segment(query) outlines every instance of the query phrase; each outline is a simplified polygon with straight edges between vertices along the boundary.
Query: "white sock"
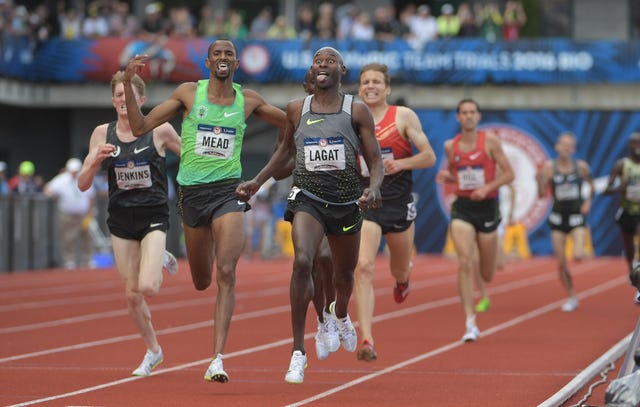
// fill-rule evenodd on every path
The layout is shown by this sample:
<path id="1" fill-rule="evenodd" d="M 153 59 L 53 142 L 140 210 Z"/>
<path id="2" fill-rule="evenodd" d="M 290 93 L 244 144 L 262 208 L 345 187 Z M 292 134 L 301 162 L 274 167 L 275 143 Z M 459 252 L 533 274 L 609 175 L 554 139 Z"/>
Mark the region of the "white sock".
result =
<path id="1" fill-rule="evenodd" d="M 475 326 L 475 314 L 471 316 L 466 318 L 466 326 L 468 327 Z"/>

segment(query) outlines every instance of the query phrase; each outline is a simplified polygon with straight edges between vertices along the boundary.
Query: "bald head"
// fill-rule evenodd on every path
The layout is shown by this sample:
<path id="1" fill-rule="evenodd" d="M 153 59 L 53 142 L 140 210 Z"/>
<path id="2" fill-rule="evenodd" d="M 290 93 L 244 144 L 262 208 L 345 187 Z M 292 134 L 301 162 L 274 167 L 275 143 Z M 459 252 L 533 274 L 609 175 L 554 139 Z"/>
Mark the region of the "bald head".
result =
<path id="1" fill-rule="evenodd" d="M 336 58 L 340 66 L 344 66 L 344 63 L 343 58 L 340 52 L 336 49 L 332 47 L 323 47 L 319 49 L 318 49 L 314 55 L 314 59 L 319 56 L 322 55 L 331 55 Z"/>

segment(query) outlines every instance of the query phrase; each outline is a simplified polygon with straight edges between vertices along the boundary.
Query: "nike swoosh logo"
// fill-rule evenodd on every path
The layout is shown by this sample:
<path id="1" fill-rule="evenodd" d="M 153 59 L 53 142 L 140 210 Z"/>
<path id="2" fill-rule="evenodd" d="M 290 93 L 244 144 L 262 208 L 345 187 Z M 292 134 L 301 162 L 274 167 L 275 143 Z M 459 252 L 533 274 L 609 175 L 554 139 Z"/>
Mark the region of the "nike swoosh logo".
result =
<path id="1" fill-rule="evenodd" d="M 240 206 L 245 205 L 245 202 L 241 201 L 242 200 L 237 200 L 237 204 Z"/>
<path id="2" fill-rule="evenodd" d="M 137 154 L 149 148 L 149 146 L 147 146 L 140 149 L 136 148 L 134 148 L 134 154 Z"/>
<path id="3" fill-rule="evenodd" d="M 476 153 L 470 155 L 469 158 L 472 160 L 476 159 L 477 158 L 478 158 L 481 153 L 480 152 L 476 152 Z"/>
<path id="4" fill-rule="evenodd" d="M 235 112 L 227 113 L 229 112 L 224 112 L 224 117 L 227 118 L 235 115 L 239 113 L 241 112 Z"/>
<path id="5" fill-rule="evenodd" d="M 358 225 L 358 223 L 354 224 L 350 226 L 343 226 L 342 229 L 343 232 L 346 232 L 352 229 Z"/>
<path id="6" fill-rule="evenodd" d="M 312 119 L 307 119 L 306 123 L 307 125 L 311 125 L 322 121 L 324 120 L 322 117 L 321 119 L 311 120 Z"/>
<path id="7" fill-rule="evenodd" d="M 149 225 L 150 228 L 159 227 L 157 226 L 161 226 L 164 224 L 162 223 L 153 223 Z"/>

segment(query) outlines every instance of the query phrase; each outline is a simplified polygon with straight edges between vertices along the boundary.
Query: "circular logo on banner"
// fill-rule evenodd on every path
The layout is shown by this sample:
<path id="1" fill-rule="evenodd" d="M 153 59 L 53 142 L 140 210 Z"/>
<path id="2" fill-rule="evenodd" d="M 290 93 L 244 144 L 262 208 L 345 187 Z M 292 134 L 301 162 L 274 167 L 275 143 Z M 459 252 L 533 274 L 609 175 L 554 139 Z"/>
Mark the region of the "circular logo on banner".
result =
<path id="1" fill-rule="evenodd" d="M 267 70 L 270 64 L 270 56 L 266 48 L 262 45 L 252 44 L 254 45 L 249 45 L 242 50 L 240 54 L 240 68 L 248 74 L 253 75 L 261 74 Z"/>
<path id="2" fill-rule="evenodd" d="M 513 169 L 515 176 L 513 184 L 516 196 L 513 212 L 514 221 L 522 223 L 528 230 L 535 230 L 546 217 L 552 201 L 548 198 L 539 199 L 535 176 L 538 170 L 549 157 L 545 150 L 535 137 L 514 126 L 500 123 L 493 123 L 479 126 L 478 130 L 496 134 L 502 142 L 503 149 Z M 440 204 L 444 212 L 449 216 L 451 203 L 455 200 L 454 187 L 451 183 L 437 185 Z M 502 187 L 500 191 L 501 209 L 509 204 L 508 189 Z M 442 169 L 446 168 L 447 160 L 442 160 Z"/>

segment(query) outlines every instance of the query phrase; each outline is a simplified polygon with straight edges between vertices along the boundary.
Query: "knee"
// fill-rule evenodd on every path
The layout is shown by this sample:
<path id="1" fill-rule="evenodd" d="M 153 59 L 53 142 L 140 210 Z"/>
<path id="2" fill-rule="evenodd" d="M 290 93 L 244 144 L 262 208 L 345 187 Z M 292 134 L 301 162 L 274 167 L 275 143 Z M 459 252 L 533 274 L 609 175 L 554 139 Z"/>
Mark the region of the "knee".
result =
<path id="1" fill-rule="evenodd" d="M 459 273 L 462 274 L 470 274 L 473 269 L 474 265 L 474 261 L 473 258 L 465 256 L 459 256 L 458 262 L 459 266 Z"/>
<path id="2" fill-rule="evenodd" d="M 146 297 L 151 297 L 155 295 L 159 292 L 160 284 L 156 283 L 149 282 L 145 282 L 145 283 L 139 285 L 138 289 L 139 293 Z"/>
<path id="3" fill-rule="evenodd" d="M 127 289 L 126 296 L 127 303 L 129 308 L 131 309 L 135 309 L 139 307 L 140 307 L 143 302 L 143 295 L 139 292 L 131 289 Z"/>
<path id="4" fill-rule="evenodd" d="M 199 291 L 202 291 L 206 289 L 211 285 L 212 279 L 211 275 L 205 276 L 203 276 L 192 274 L 192 281 L 195 289 Z"/>
<path id="5" fill-rule="evenodd" d="M 313 267 L 313 259 L 306 253 L 300 253 L 295 256 L 293 264 L 293 270 L 294 274 L 299 275 L 310 275 Z"/>
<path id="6" fill-rule="evenodd" d="M 375 265 L 374 261 L 367 260 L 361 259 L 358 263 L 355 272 L 356 278 L 361 279 L 372 280 L 374 277 L 374 271 Z"/>
<path id="7" fill-rule="evenodd" d="M 235 267 L 231 265 L 225 265 L 223 264 L 218 267 L 216 274 L 216 280 L 218 287 L 233 287 L 235 284 Z"/>

